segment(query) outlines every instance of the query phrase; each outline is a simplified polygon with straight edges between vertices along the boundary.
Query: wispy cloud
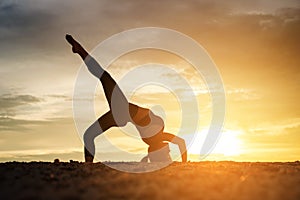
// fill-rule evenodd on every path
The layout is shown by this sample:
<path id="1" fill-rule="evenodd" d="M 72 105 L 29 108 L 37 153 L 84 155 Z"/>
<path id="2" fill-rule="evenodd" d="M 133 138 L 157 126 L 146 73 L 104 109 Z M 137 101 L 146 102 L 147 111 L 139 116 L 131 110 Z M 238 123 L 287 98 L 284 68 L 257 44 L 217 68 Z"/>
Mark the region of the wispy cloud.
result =
<path id="1" fill-rule="evenodd" d="M 45 121 L 31 120 L 17 119 L 10 117 L 0 117 L 0 132 L 3 131 L 26 131 L 30 130 L 30 127 L 37 125 L 45 125 L 49 124 Z"/>
<path id="2" fill-rule="evenodd" d="M 252 89 L 242 88 L 233 88 L 229 86 L 228 85 L 226 92 L 227 98 L 232 101 L 250 101 L 257 100 L 261 99 L 262 95 Z"/>
<path id="3" fill-rule="evenodd" d="M 54 94 L 52 95 L 46 95 L 43 97 L 39 97 L 27 94 L 4 94 L 0 96 L 0 131 L 20 131 L 29 130 L 33 127 L 37 125 L 46 125 L 53 121 L 60 121 L 58 117 L 66 117 L 65 115 L 61 115 L 61 110 L 66 102 L 70 101 L 70 97 L 63 95 Z M 52 105 L 56 103 L 56 106 Z"/>
<path id="4" fill-rule="evenodd" d="M 40 98 L 39 98 L 35 96 L 29 95 L 20 95 L 22 94 L 15 95 L 9 94 L 5 94 L 0 96 L 0 104 L 1 110 L 6 109 L 12 108 L 23 105 L 40 102 L 41 101 L 44 99 Z"/>
<path id="5" fill-rule="evenodd" d="M 293 130 L 300 130 L 300 119 L 298 118 L 294 118 L 296 119 L 283 120 L 285 121 L 278 122 L 275 124 L 271 124 L 266 122 L 261 124 L 260 125 L 249 129 L 250 134 L 267 135 L 277 135 L 281 134 L 285 135 L 289 135 L 289 133 L 295 134 L 293 133 L 296 131 L 290 131 Z"/>

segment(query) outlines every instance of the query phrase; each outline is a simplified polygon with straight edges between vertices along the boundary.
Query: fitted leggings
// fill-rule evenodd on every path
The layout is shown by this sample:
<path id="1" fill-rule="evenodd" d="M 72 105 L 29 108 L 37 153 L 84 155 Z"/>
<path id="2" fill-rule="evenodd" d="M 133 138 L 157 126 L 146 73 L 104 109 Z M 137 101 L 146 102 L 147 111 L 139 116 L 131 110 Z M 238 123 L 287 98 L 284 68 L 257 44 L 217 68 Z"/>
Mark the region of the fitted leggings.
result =
<path id="1" fill-rule="evenodd" d="M 110 75 L 110 74 L 101 67 L 94 58 L 89 55 L 84 59 L 85 64 L 86 64 L 89 71 L 96 77 L 101 81 L 104 90 L 105 96 L 109 105 L 110 110 L 95 121 L 85 132 L 83 137 L 85 149 L 85 157 L 86 161 L 93 161 L 95 153 L 95 148 L 94 139 L 101 134 L 107 130 L 112 127 L 121 127 L 126 125 L 130 121 L 131 117 L 130 115 L 134 116 L 137 108 L 134 104 L 130 104 L 123 93 L 120 88 L 115 81 Z"/>

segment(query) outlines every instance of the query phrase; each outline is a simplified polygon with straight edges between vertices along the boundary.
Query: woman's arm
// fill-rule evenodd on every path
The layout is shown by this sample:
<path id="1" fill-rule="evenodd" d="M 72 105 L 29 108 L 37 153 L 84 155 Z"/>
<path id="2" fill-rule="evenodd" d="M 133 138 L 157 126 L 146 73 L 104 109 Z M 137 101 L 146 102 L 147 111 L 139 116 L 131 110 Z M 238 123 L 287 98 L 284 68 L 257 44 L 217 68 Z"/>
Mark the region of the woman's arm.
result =
<path id="1" fill-rule="evenodd" d="M 179 147 L 180 153 L 181 151 L 182 162 L 187 162 L 187 152 L 186 147 L 185 140 L 175 135 L 169 133 L 165 133 L 164 131 L 162 138 L 163 136 L 163 141 L 167 141 L 173 143 L 173 144 L 177 144 Z"/>

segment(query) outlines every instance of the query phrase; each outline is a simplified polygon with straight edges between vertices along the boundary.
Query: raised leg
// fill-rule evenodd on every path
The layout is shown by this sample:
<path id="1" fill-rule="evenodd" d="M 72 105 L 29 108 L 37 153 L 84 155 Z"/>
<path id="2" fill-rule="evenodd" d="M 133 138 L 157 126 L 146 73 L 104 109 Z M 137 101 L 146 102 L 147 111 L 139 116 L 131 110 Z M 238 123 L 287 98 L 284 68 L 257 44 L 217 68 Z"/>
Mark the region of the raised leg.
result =
<path id="1" fill-rule="evenodd" d="M 74 53 L 78 53 L 84 61 L 87 66 L 88 70 L 96 77 L 101 81 L 107 101 L 117 124 L 121 126 L 125 125 L 129 121 L 130 117 L 129 112 L 129 103 L 118 85 L 108 72 L 104 70 L 94 58 L 88 54 L 88 52 L 70 35 L 66 35 L 66 40 L 72 45 L 72 49 Z"/>

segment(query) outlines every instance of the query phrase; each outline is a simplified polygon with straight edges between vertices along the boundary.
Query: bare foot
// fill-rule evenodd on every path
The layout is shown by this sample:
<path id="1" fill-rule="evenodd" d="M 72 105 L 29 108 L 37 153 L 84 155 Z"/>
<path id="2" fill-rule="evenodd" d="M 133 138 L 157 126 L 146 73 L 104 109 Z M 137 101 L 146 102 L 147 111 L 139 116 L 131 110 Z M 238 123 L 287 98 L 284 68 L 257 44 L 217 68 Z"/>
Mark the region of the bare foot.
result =
<path id="1" fill-rule="evenodd" d="M 68 43 L 72 45 L 72 49 L 73 53 L 79 53 L 83 50 L 82 46 L 70 35 L 68 34 L 67 33 L 65 37 L 68 42 Z"/>

